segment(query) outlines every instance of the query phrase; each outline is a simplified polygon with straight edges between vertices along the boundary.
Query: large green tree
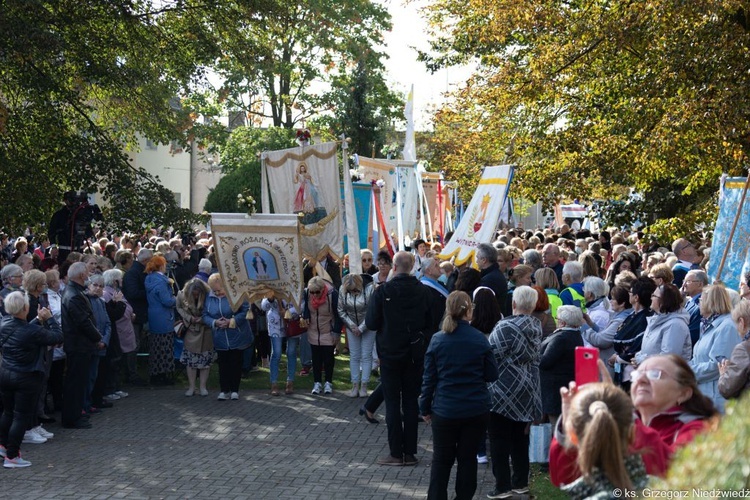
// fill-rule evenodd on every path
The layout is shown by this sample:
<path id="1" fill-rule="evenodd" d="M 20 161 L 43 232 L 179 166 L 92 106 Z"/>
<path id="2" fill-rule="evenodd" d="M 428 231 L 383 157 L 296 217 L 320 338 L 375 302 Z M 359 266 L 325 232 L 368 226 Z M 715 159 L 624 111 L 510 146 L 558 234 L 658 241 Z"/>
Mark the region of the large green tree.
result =
<path id="1" fill-rule="evenodd" d="M 449 0 L 435 0 L 426 12 L 437 34 L 431 52 L 424 59 L 434 67 L 473 60 L 480 66 L 475 76 L 455 94 L 453 102 L 436 115 L 436 163 L 460 176 L 481 165 L 509 159 L 520 165 L 514 186 L 523 197 L 551 202 L 564 198 L 625 199 L 632 189 L 641 194 L 641 201 L 633 201 L 635 212 L 644 215 L 654 231 L 669 235 L 691 233 L 699 222 L 711 223 L 715 214 L 715 195 L 720 174 L 740 175 L 750 153 L 750 104 L 746 97 L 750 76 L 747 54 L 750 49 L 748 2 L 724 0 L 569 1 L 557 0 L 471 0 L 458 4 Z M 473 183 L 465 176 L 464 185 Z"/>
<path id="2" fill-rule="evenodd" d="M 173 195 L 145 171 L 134 168 L 123 151 L 133 146 L 139 133 L 163 143 L 173 139 L 187 140 L 194 118 L 178 99 L 202 78 L 204 67 L 218 56 L 218 49 L 205 27 L 205 16 L 212 11 L 208 2 L 185 0 L 168 2 L 89 0 L 70 1 L 52 0 L 4 0 L 0 9 L 0 163 L 4 175 L 0 176 L 0 196 L 6 208 L 0 216 L 3 225 L 15 230 L 49 220 L 49 216 L 60 204 L 64 190 L 81 189 L 98 193 L 104 200 L 105 219 L 112 229 L 135 229 L 145 225 L 187 225 L 195 218 L 175 205 Z"/>
<path id="3" fill-rule="evenodd" d="M 384 7 L 369 0 L 350 0 L 343 2 L 331 0 L 305 0 L 294 2 L 279 0 L 269 0 L 263 12 L 258 12 L 253 5 L 243 1 L 226 1 L 239 11 L 247 10 L 246 15 L 240 15 L 215 28 L 221 32 L 221 47 L 222 55 L 217 64 L 217 72 L 223 79 L 220 95 L 232 108 L 245 110 L 261 120 L 270 119 L 275 127 L 293 128 L 327 107 L 331 78 L 338 74 L 338 68 L 357 61 L 362 54 L 376 51 L 383 41 L 382 32 L 390 28 L 390 16 Z"/>

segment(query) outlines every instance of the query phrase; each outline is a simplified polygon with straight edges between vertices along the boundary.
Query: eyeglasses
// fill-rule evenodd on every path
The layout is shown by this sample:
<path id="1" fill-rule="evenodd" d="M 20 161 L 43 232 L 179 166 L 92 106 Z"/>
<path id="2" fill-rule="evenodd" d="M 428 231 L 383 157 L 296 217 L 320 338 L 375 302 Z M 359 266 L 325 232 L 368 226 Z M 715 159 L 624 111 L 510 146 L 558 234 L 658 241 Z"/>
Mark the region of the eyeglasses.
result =
<path id="1" fill-rule="evenodd" d="M 674 253 L 677 254 L 688 248 L 694 246 L 690 243 L 684 244 L 681 248 L 679 247 L 674 250 Z"/>
<path id="2" fill-rule="evenodd" d="M 91 284 L 92 287 L 97 288 L 103 288 L 104 286 L 100 284 Z"/>
<path id="3" fill-rule="evenodd" d="M 652 294 L 651 298 L 655 298 L 660 299 L 661 297 L 661 296 L 656 294 Z"/>
<path id="4" fill-rule="evenodd" d="M 634 370 L 631 374 L 631 379 L 634 383 L 644 376 L 649 380 L 653 381 L 655 380 L 659 380 L 663 378 L 667 378 L 669 376 L 663 370 L 657 369 L 650 369 L 646 370 Z"/>
<path id="5" fill-rule="evenodd" d="M 695 280 L 684 280 L 683 283 L 700 283 L 699 281 Z"/>
<path id="6" fill-rule="evenodd" d="M 320 295 L 321 293 L 321 291 L 310 291 L 308 292 L 312 295 Z"/>

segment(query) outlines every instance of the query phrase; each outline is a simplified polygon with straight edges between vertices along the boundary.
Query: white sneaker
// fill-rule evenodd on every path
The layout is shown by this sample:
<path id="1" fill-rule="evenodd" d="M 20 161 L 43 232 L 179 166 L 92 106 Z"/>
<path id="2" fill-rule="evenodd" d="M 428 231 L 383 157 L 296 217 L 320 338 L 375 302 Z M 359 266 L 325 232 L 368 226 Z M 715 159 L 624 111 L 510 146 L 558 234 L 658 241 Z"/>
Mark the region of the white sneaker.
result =
<path id="1" fill-rule="evenodd" d="M 54 434 L 50 432 L 45 429 L 40 425 L 32 429 L 34 431 L 39 435 L 44 438 L 49 439 L 47 440 L 54 438 Z"/>
<path id="2" fill-rule="evenodd" d="M 129 396 L 129 393 L 120 390 L 115 392 L 116 395 L 120 396 L 120 398 L 124 398 Z"/>
<path id="3" fill-rule="evenodd" d="M 364 384 L 362 384 L 359 389 L 358 396 L 361 397 L 368 397 L 368 395 L 367 386 Z"/>
<path id="4" fill-rule="evenodd" d="M 477 463 L 480 464 L 486 464 L 488 463 L 488 459 L 486 455 L 477 455 Z"/>
<path id="5" fill-rule="evenodd" d="M 35 432 L 34 429 L 25 432 L 24 437 L 21 443 L 30 444 L 41 444 L 46 442 L 47 438 L 44 437 Z"/>
<path id="6" fill-rule="evenodd" d="M 107 399 L 111 401 L 116 401 L 121 399 L 121 397 L 115 393 L 113 393 L 106 396 L 104 397 Z"/>
<path id="7" fill-rule="evenodd" d="M 195 391 L 194 389 L 189 389 L 185 392 L 185 396 L 188 397 L 192 397 L 194 395 Z"/>
<path id="8" fill-rule="evenodd" d="M 7 455 L 7 450 L 4 446 L 0 445 L 0 458 L 5 458 Z"/>
<path id="9" fill-rule="evenodd" d="M 327 394 L 332 394 L 333 390 L 332 385 L 330 382 L 325 382 L 324 389 L 324 393 Z"/>
<path id="10" fill-rule="evenodd" d="M 18 468 L 27 467 L 31 466 L 31 462 L 28 461 L 21 458 L 20 455 L 15 458 L 11 459 L 4 457 L 4 462 L 3 464 L 4 468 Z"/>
<path id="11" fill-rule="evenodd" d="M 354 385 L 348 394 L 347 393 L 348 397 L 354 398 L 358 397 L 359 392 L 358 387 L 358 385 Z"/>
<path id="12" fill-rule="evenodd" d="M 232 400 L 238 400 L 239 398 L 239 394 L 236 392 L 232 392 L 230 398 Z"/>
<path id="13" fill-rule="evenodd" d="M 315 382 L 313 388 L 311 392 L 311 394 L 315 395 L 319 395 L 321 392 L 322 387 L 320 383 L 319 382 Z"/>
<path id="14" fill-rule="evenodd" d="M 226 401 L 228 398 L 227 394 L 223 392 L 220 392 L 217 398 L 217 400 L 222 401 Z"/>

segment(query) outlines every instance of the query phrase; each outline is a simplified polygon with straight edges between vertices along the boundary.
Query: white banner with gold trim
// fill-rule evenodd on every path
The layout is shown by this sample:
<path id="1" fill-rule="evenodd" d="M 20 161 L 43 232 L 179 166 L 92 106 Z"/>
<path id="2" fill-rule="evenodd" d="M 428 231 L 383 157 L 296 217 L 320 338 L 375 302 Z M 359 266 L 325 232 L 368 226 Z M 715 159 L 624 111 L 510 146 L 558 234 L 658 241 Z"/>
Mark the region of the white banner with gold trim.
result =
<path id="1" fill-rule="evenodd" d="M 343 257 L 343 245 L 344 229 L 341 211 L 340 178 L 337 157 L 337 142 L 330 142 L 316 145 L 297 147 L 283 150 L 264 152 L 261 157 L 263 162 L 262 188 L 264 195 L 270 188 L 271 200 L 276 214 L 296 214 L 300 223 L 300 242 L 303 256 L 317 260 L 329 253 L 336 259 Z M 263 212 L 269 210 L 264 198 L 263 203 Z"/>
<path id="2" fill-rule="evenodd" d="M 476 265 L 474 255 L 477 247 L 482 243 L 491 243 L 494 239 L 502 207 L 507 197 L 508 190 L 513 173 L 513 167 L 509 165 L 485 167 L 485 168 L 469 205 L 459 223 L 450 241 L 445 247 L 440 255 L 440 259 L 449 259 L 455 256 L 455 263 L 459 265 L 471 260 L 472 265 Z"/>
<path id="3" fill-rule="evenodd" d="M 303 284 L 298 217 L 292 214 L 259 214 L 253 215 L 216 213 L 212 214 L 211 225 L 218 268 L 223 280 L 227 298 L 234 309 L 246 300 L 251 302 L 259 300 L 272 291 L 275 295 L 297 306 L 303 289 Z"/>

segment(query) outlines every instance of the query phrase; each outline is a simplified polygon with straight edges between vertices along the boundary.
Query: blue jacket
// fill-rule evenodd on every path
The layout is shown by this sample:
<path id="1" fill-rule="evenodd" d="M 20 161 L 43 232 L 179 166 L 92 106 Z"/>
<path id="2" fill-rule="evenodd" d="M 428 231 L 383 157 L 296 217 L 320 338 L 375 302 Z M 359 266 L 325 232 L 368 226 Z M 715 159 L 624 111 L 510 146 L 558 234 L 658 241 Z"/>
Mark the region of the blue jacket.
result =
<path id="1" fill-rule="evenodd" d="M 724 314 L 717 317 L 709 324 L 694 347 L 690 365 L 694 372 L 701 392 L 712 400 L 720 412 L 724 412 L 725 399 L 718 390 L 719 374 L 717 356 L 722 356 L 729 359 L 735 346 L 742 340 L 732 319 L 730 314 Z"/>
<path id="2" fill-rule="evenodd" d="M 93 316 L 98 330 L 102 337 L 101 342 L 105 343 L 105 348 L 97 351 L 97 355 L 101 356 L 105 356 L 106 352 L 111 340 L 111 322 L 108 314 L 107 313 L 105 303 L 103 299 L 97 296 L 87 294 L 87 297 L 90 301 L 93 312 Z"/>
<path id="3" fill-rule="evenodd" d="M 440 331 L 433 336 L 425 355 L 422 390 L 419 400 L 421 414 L 454 419 L 472 417 L 488 413 L 490 408 L 490 396 L 487 383 L 496 381 L 498 374 L 498 367 L 485 335 L 465 321 L 459 320 L 456 330 L 449 334 Z"/>
<path id="4" fill-rule="evenodd" d="M 685 304 L 685 309 L 690 315 L 689 325 L 688 325 L 693 346 L 697 343 L 700 338 L 701 320 L 702 317 L 700 311 L 700 300 L 701 294 L 699 294 L 687 300 Z"/>
<path id="5" fill-rule="evenodd" d="M 253 333 L 246 316 L 250 307 L 249 302 L 244 302 L 237 311 L 233 311 L 226 296 L 220 298 L 212 292 L 206 297 L 203 313 L 203 322 L 212 328 L 214 347 L 215 350 L 245 349 L 251 345 L 253 341 Z M 223 317 L 228 319 L 235 318 L 235 328 L 219 328 L 215 326 L 215 321 Z"/>
<path id="6" fill-rule="evenodd" d="M 175 308 L 176 300 L 172 293 L 172 289 L 167 276 L 159 272 L 152 272 L 146 276 L 145 282 L 148 305 L 148 320 L 150 333 L 155 334 L 167 334 L 174 331 L 175 313 Z"/>

